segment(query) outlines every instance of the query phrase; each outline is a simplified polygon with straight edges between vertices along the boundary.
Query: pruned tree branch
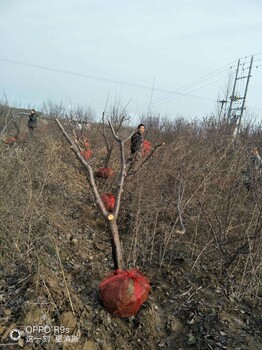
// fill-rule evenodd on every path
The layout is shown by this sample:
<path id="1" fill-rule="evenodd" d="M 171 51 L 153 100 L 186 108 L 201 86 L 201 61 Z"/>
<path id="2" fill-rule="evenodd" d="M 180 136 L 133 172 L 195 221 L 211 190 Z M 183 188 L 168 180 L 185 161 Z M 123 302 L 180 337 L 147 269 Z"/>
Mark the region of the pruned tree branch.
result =
<path id="1" fill-rule="evenodd" d="M 98 189 L 96 185 L 92 168 L 89 161 L 88 163 L 81 154 L 76 144 L 68 134 L 57 118 L 55 120 L 63 134 L 69 143 L 72 149 L 76 156 L 85 168 L 87 171 L 87 179 L 89 183 L 95 199 L 98 208 L 104 219 L 107 223 L 109 230 L 112 249 L 112 253 L 114 264 L 114 269 L 122 269 L 124 265 L 123 263 L 121 242 L 120 241 L 117 222 L 116 220 L 119 212 L 121 195 L 124 181 L 125 167 L 124 149 L 123 144 L 125 142 L 120 140 L 121 156 L 121 169 L 118 189 L 117 192 L 115 208 L 114 207 L 113 213 L 108 212 L 98 192 Z"/>
<path id="2" fill-rule="evenodd" d="M 133 135 L 131 135 L 124 140 L 120 139 L 117 135 L 111 122 L 109 121 L 108 120 L 110 128 L 115 139 L 119 144 L 120 148 L 121 160 L 121 166 L 119 179 L 117 191 L 116 196 L 116 202 L 113 214 L 114 214 L 117 219 L 117 215 L 118 217 L 120 207 L 121 197 L 123 191 L 123 187 L 126 174 L 126 163 L 124 151 L 124 146 L 125 142 Z"/>
<path id="3" fill-rule="evenodd" d="M 110 147 L 106 136 L 105 125 L 105 112 L 102 113 L 102 117 L 103 133 L 99 128 L 99 131 L 102 136 L 104 140 L 106 145 L 107 151 L 108 152 L 110 151 Z"/>
<path id="4" fill-rule="evenodd" d="M 56 118 L 55 120 L 63 134 L 69 143 L 73 152 L 74 152 L 76 156 L 85 168 L 87 171 L 88 175 L 87 179 L 90 185 L 91 189 L 93 193 L 98 207 L 101 213 L 105 219 L 108 219 L 109 212 L 106 209 L 99 195 L 97 187 L 95 183 L 94 174 L 92 168 L 89 163 L 84 158 L 81 154 L 79 148 L 68 134 L 58 119 Z"/>
<path id="5" fill-rule="evenodd" d="M 106 136 L 105 121 L 105 112 L 103 112 L 102 115 L 102 124 L 103 130 L 101 131 L 99 125 L 98 131 L 102 136 L 105 142 L 106 147 L 107 151 L 107 154 L 104 161 L 104 166 L 107 168 L 114 148 L 115 141 L 117 141 L 114 136 L 114 140 L 111 143 L 111 145 L 108 141 L 107 134 Z M 123 122 L 127 119 L 126 115 L 123 114 L 122 117 L 120 113 L 120 119 L 117 123 L 116 127 L 113 129 L 115 130 L 113 134 L 117 135 L 118 131 L 121 129 Z M 112 123 L 110 122 L 111 125 L 110 126 L 112 132 Z M 130 138 L 132 136 L 131 134 Z"/>
<path id="6" fill-rule="evenodd" d="M 116 133 L 112 124 L 110 121 L 108 121 L 111 131 L 115 140 L 120 143 L 121 141 L 121 140 Z"/>
<path id="7" fill-rule="evenodd" d="M 162 147 L 165 143 L 162 143 L 155 146 L 150 153 L 137 168 L 133 171 L 131 171 L 131 170 L 136 162 L 134 160 L 130 165 L 126 176 L 131 176 L 137 174 L 138 172 L 151 157 L 158 148 Z M 130 138 L 132 136 L 131 134 Z"/>

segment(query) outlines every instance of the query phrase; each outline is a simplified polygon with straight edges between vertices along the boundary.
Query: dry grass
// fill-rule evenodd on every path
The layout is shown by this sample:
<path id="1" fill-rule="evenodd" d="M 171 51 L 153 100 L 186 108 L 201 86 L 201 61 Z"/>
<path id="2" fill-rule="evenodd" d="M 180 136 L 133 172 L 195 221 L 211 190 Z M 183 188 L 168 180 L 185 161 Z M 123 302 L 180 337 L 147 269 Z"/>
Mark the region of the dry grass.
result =
<path id="1" fill-rule="evenodd" d="M 7 316 L 1 320 L 0 334 L 7 332 L 9 326 L 15 323 L 20 325 L 37 324 L 63 325 L 67 321 L 73 325 L 72 335 L 81 332 L 81 341 L 73 346 L 75 350 L 104 348 L 117 349 L 152 349 L 181 347 L 188 348 L 189 333 L 199 341 L 195 348 L 208 349 L 220 337 L 222 331 L 228 334 L 228 348 L 261 348 L 261 334 L 257 330 L 262 318 L 259 306 L 262 295 L 261 179 L 253 183 L 249 192 L 243 184 L 242 171 L 247 167 L 250 145 L 260 145 L 262 133 L 260 128 L 246 129 L 237 144 L 233 143 L 225 125 L 218 125 L 212 120 L 190 123 L 184 120 L 168 121 L 153 117 L 143 121 L 150 131 L 146 137 L 153 145 L 165 142 L 136 173 L 126 178 L 118 223 L 127 267 L 141 267 L 152 283 L 151 297 L 136 317 L 127 321 L 112 317 L 99 304 L 97 293 L 98 284 L 112 268 L 112 258 L 108 233 L 104 221 L 100 217 L 87 181 L 85 170 L 76 159 L 52 118 L 44 120 L 44 128 L 39 128 L 34 141 L 27 139 L 26 121 L 23 117 L 19 121 L 23 137 L 11 147 L 0 140 L 0 248 L 0 296 L 4 298 L 3 309 Z M 92 162 L 94 170 L 104 165 L 107 152 L 103 135 L 97 129 L 99 124 L 93 123 L 88 136 L 94 155 Z M 116 171 L 116 176 L 107 180 L 96 179 L 100 193 L 115 191 L 118 182 L 119 154 L 117 147 L 113 147 L 109 165 Z M 200 324 L 210 329 L 217 338 L 201 334 Z M 119 130 L 119 136 L 127 136 L 130 132 L 130 127 Z M 64 120 L 67 131 L 72 135 L 74 126 Z M 61 109 L 59 105 L 49 114 L 56 118 Z M 55 350 L 60 347 L 52 341 L 45 349 Z M 42 344 L 34 345 L 25 344 L 27 348 L 42 348 Z M 13 129 L 8 128 L 6 136 L 12 136 Z M 256 347 L 249 344 L 251 339 L 258 342 Z M 244 322 L 252 327 L 243 331 Z M 246 306 L 246 301 L 255 306 L 251 309 Z M 110 136 L 109 129 L 105 127 L 106 136 Z M 241 298 L 241 302 L 231 302 Z M 2 340 L 6 345 L 9 339 Z"/>
<path id="2" fill-rule="evenodd" d="M 203 266 L 227 285 L 228 280 L 235 282 L 229 284 L 228 292 L 240 295 L 245 293 L 255 298 L 262 295 L 261 282 L 261 248 L 262 244 L 261 225 L 261 183 L 256 183 L 251 191 L 247 191 L 243 184 L 241 171 L 247 166 L 249 146 L 261 139 L 261 132 L 258 128 L 246 130 L 237 144 L 233 143 L 225 125 L 220 126 L 213 120 L 206 120 L 201 123 L 178 120 L 173 123 L 152 117 L 144 123 L 150 125 L 147 137 L 154 145 L 163 141 L 167 143 L 133 176 L 129 176 L 126 180 L 119 222 L 127 266 L 151 266 L 158 269 L 165 268 L 172 269 L 179 259 L 193 259 L 192 270 Z M 12 147 L 0 143 L 0 160 L 1 164 L 0 189 L 1 196 L 0 217 L 1 264 L 18 258 L 26 265 L 29 271 L 38 269 L 42 250 L 57 259 L 50 235 L 54 238 L 55 227 L 60 226 L 65 232 L 70 231 L 70 219 L 67 211 L 87 205 L 86 218 L 93 211 L 92 197 L 82 168 L 50 118 L 48 133 L 43 130 L 34 142 L 22 142 Z M 97 130 L 97 125 L 93 124 L 89 137 L 95 155 L 92 163 L 95 169 L 102 165 L 106 154 L 103 138 Z M 117 178 L 107 181 L 99 180 L 98 185 L 101 192 L 115 190 L 117 183 Z M 177 207 L 179 185 L 182 189 L 180 203 L 181 213 L 186 230 L 185 234 L 181 235 L 181 227 Z M 118 149 L 114 147 L 109 165 L 117 171 L 119 164 Z M 122 130 L 122 134 L 126 136 L 130 130 Z"/>

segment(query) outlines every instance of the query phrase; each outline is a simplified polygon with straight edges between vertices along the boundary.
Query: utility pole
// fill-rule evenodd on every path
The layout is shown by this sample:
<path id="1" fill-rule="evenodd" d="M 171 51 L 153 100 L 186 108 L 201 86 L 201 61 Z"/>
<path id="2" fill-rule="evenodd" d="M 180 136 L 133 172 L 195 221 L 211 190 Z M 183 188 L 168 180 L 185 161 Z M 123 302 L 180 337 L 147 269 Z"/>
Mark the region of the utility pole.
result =
<path id="1" fill-rule="evenodd" d="M 248 76 L 244 78 L 247 78 L 245 89 L 244 96 L 242 102 L 242 104 L 240 113 L 239 122 L 239 126 L 241 123 L 244 109 L 247 93 L 249 82 L 251 75 L 252 68 L 253 62 L 253 55 L 251 58 L 248 74 Z"/>
<path id="2" fill-rule="evenodd" d="M 236 85 L 238 77 L 240 63 L 240 59 L 239 58 L 237 66 L 236 73 L 233 86 L 232 95 L 230 97 L 230 103 L 228 111 L 228 121 L 230 121 L 232 109 L 233 104 L 235 97 L 235 93 Z"/>
<path id="3" fill-rule="evenodd" d="M 233 133 L 234 138 L 239 133 L 243 117 L 243 113 L 245 109 L 245 105 L 248 88 L 253 64 L 253 56 L 251 56 L 249 68 L 248 66 L 248 73 L 245 77 L 244 72 L 244 63 L 242 64 L 243 68 L 242 70 L 243 74 L 243 77 L 240 73 L 240 58 L 238 61 L 235 78 L 234 81 L 232 93 L 230 97 L 230 104 L 228 109 L 227 118 L 230 123 L 233 121 L 235 125 Z M 238 96 L 242 93 L 236 93 L 239 84 L 238 84 L 241 79 L 242 81 L 242 78 L 246 80 L 244 92 L 243 96 Z"/>

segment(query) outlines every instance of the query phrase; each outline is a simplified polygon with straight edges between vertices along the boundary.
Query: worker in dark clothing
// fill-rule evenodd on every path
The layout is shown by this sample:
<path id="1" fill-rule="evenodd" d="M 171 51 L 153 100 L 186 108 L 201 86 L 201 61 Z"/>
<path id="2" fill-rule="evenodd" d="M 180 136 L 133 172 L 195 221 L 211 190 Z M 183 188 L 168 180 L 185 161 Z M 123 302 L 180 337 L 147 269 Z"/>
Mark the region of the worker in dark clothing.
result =
<path id="1" fill-rule="evenodd" d="M 140 157 L 140 151 L 143 141 L 142 134 L 144 133 L 145 129 L 145 128 L 144 124 L 139 124 L 137 128 L 137 132 L 134 133 L 131 138 L 131 145 L 130 149 L 131 153 L 131 157 L 136 156 Z"/>
<path id="2" fill-rule="evenodd" d="M 29 115 L 28 123 L 27 125 L 29 129 L 29 137 L 32 138 L 33 138 L 34 134 L 34 131 L 37 126 L 37 121 L 38 115 L 36 113 L 35 109 L 32 109 Z"/>

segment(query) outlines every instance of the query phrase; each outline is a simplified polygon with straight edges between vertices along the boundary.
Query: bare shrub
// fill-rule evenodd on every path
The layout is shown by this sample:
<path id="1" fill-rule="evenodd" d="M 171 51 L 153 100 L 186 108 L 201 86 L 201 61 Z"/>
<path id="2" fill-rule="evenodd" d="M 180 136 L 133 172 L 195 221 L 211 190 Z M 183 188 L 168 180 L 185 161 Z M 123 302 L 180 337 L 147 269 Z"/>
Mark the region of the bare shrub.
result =
<path id="1" fill-rule="evenodd" d="M 128 263 L 133 264 L 144 265 L 155 264 L 161 267 L 166 266 L 172 269 L 180 254 L 190 254 L 193 261 L 192 270 L 197 266 L 213 267 L 210 273 L 214 273 L 222 279 L 235 279 L 235 284 L 229 284 L 229 292 L 244 293 L 257 293 L 261 288 L 258 282 L 258 276 L 261 264 L 260 253 L 262 236 L 261 207 L 261 178 L 253 182 L 251 191 L 244 186 L 242 172 L 247 166 L 249 159 L 248 148 L 253 142 L 253 133 L 249 130 L 244 130 L 236 145 L 230 134 L 225 132 L 227 124 L 218 124 L 214 119 L 210 118 L 200 123 L 196 122 L 175 122 L 172 129 L 174 136 L 157 155 L 146 164 L 136 177 L 129 180 L 124 195 L 124 202 L 122 217 L 122 225 L 127 246 L 130 247 L 128 254 Z M 182 183 L 182 190 L 180 201 L 181 211 L 185 223 L 186 233 L 182 235 L 179 214 L 177 209 L 178 195 L 178 190 Z M 161 127 L 158 137 L 165 141 L 165 129 Z M 261 139 L 261 133 L 255 130 L 256 140 Z M 154 122 L 156 129 L 160 123 Z"/>

